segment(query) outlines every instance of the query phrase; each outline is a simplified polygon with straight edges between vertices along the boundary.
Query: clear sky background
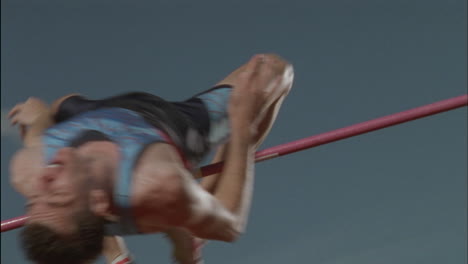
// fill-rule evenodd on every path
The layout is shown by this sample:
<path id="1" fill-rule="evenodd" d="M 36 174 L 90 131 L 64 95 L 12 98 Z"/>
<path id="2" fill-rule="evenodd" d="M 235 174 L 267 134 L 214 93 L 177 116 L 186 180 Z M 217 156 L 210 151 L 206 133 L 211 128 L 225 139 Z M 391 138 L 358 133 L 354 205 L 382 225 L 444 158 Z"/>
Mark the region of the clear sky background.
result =
<path id="1" fill-rule="evenodd" d="M 280 54 L 295 65 L 295 84 L 264 147 L 268 147 L 467 93 L 467 6 L 465 0 L 253 0 L 249 1 L 115 0 L 1 0 L 1 23 L 1 219 L 22 215 L 23 200 L 10 186 L 8 180 L 8 161 L 20 145 L 15 131 L 5 121 L 5 113 L 17 103 L 33 95 L 49 101 L 68 93 L 80 93 L 95 98 L 136 90 L 151 92 L 171 100 L 184 99 L 195 93 L 210 87 L 256 53 L 271 52 Z M 466 263 L 467 207 L 467 107 L 258 164 L 254 201 L 247 233 L 233 244 L 212 241 L 204 250 L 207 264 L 311 263 L 316 264 L 462 264 Z M 129 247 L 140 264 L 169 263 L 169 245 L 160 234 L 128 238 Z M 1 234 L 1 263 L 27 263 L 19 249 L 16 230 Z"/>

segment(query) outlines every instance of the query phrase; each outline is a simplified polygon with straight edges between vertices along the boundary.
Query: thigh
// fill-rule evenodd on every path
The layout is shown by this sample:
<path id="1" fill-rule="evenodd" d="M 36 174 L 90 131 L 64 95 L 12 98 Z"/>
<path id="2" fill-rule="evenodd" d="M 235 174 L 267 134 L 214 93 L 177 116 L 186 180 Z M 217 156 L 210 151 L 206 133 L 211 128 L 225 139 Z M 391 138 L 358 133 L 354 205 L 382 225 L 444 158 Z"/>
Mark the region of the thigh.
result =
<path id="1" fill-rule="evenodd" d="M 262 143 L 266 138 L 272 127 L 276 119 L 282 104 L 287 94 L 284 94 L 274 100 L 270 105 L 267 105 L 266 113 L 263 118 L 259 125 L 258 129 L 258 133 L 256 139 L 256 148 L 259 148 Z"/>

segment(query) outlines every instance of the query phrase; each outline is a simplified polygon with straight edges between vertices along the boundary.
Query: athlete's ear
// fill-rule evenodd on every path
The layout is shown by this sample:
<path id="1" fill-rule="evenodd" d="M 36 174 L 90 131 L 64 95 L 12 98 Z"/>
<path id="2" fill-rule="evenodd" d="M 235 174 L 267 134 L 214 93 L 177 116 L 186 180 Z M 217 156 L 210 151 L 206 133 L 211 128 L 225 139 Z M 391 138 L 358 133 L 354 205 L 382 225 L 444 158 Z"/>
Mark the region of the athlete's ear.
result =
<path id="1" fill-rule="evenodd" d="M 89 194 L 89 207 L 92 212 L 97 215 L 100 216 L 109 221 L 115 221 L 117 220 L 117 216 L 116 216 L 111 213 L 110 198 L 103 190 L 91 190 Z"/>

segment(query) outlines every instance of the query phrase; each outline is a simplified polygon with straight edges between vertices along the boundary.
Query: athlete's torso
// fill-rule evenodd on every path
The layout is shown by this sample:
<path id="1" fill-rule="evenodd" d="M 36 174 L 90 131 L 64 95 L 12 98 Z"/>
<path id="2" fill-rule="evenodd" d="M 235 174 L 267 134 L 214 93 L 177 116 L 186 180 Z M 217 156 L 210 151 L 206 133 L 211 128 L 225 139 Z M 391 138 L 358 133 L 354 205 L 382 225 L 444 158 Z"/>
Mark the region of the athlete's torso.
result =
<path id="1" fill-rule="evenodd" d="M 102 108 L 96 110 L 85 112 L 50 128 L 44 133 L 43 141 L 44 145 L 44 153 L 46 162 L 50 162 L 54 157 L 57 151 L 63 147 L 78 146 L 82 140 L 88 136 L 88 141 L 96 140 L 95 135 L 103 135 L 110 141 L 118 145 L 120 160 L 119 159 L 117 178 L 114 188 L 114 195 L 113 199 L 123 222 L 121 225 L 115 225 L 109 228 L 108 232 L 118 234 L 132 234 L 137 233 L 136 227 L 131 216 L 133 215 L 130 197 L 131 197 L 133 174 L 136 164 L 144 149 L 155 143 L 170 143 L 170 139 L 161 131 L 150 125 L 138 114 L 130 110 L 118 108 Z M 97 137 L 97 140 L 102 140 L 102 138 Z"/>
<path id="2" fill-rule="evenodd" d="M 108 140 L 117 143 L 121 158 L 119 162 L 116 184 L 114 188 L 114 202 L 120 211 L 121 221 L 108 229 L 108 234 L 125 235 L 138 233 L 132 210 L 137 208 L 131 208 L 130 199 L 132 192 L 132 177 L 138 177 L 138 172 L 145 163 L 138 162 L 146 157 L 148 148 L 156 152 L 163 148 L 168 148 L 172 151 L 177 153 L 186 168 L 191 169 L 198 167 L 200 161 L 213 149 L 228 139 L 229 133 L 229 126 L 227 110 L 227 104 L 231 87 L 219 86 L 181 103 L 168 103 L 161 99 L 151 95 L 143 94 L 132 94 L 127 97 L 120 97 L 121 102 L 115 107 L 109 107 L 108 103 L 98 108 L 95 102 L 80 99 L 75 105 L 80 106 L 90 104 L 88 108 L 77 114 L 70 115 L 58 124 L 47 130 L 44 136 L 44 152 L 47 160 L 51 160 L 58 149 L 69 146 L 75 147 L 85 142 L 100 140 Z M 155 222 L 150 220 L 149 224 L 143 224 L 150 229 L 144 232 L 156 232 L 159 227 Z M 203 130 L 198 126 L 204 122 L 208 125 L 208 130 Z M 147 189 L 143 189 L 137 193 L 144 195 Z M 141 101 L 144 107 L 134 105 Z M 73 110 L 73 105 L 67 105 Z"/>

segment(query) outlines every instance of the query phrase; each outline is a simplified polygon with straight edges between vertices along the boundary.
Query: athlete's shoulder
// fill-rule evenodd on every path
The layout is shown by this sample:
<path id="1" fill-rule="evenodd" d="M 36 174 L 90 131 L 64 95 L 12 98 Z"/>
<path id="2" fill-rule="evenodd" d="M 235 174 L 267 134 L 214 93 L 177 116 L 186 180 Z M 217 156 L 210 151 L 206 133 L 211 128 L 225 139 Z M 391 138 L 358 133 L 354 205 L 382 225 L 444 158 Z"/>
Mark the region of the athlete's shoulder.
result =
<path id="1" fill-rule="evenodd" d="M 178 170 L 184 168 L 184 164 L 179 156 L 176 148 L 169 144 L 162 142 L 151 144 L 145 148 L 135 165 L 134 172 L 134 183 L 135 187 L 144 190 L 157 188 L 176 174 Z M 153 189 L 148 191 L 154 191 Z"/>
<path id="2" fill-rule="evenodd" d="M 174 183 L 177 179 L 180 170 L 184 168 L 184 164 L 182 160 L 179 156 L 176 148 L 169 144 L 161 142 L 151 144 L 145 148 L 135 165 L 134 172 L 133 194 L 138 198 L 139 197 L 146 200 L 148 195 L 153 195 L 161 188 L 168 189 L 164 185 L 170 182 Z"/>
<path id="3" fill-rule="evenodd" d="M 153 219 L 154 223 L 158 223 L 158 226 L 169 224 L 172 220 L 168 213 L 179 207 L 183 206 L 183 192 L 189 176 L 180 157 L 178 157 L 177 149 L 170 144 L 162 143 L 155 143 L 146 148 L 137 163 L 134 172 L 134 176 L 132 190 L 132 207 L 136 215 L 144 215 L 143 219 L 138 219 L 139 222 L 149 218 Z"/>

